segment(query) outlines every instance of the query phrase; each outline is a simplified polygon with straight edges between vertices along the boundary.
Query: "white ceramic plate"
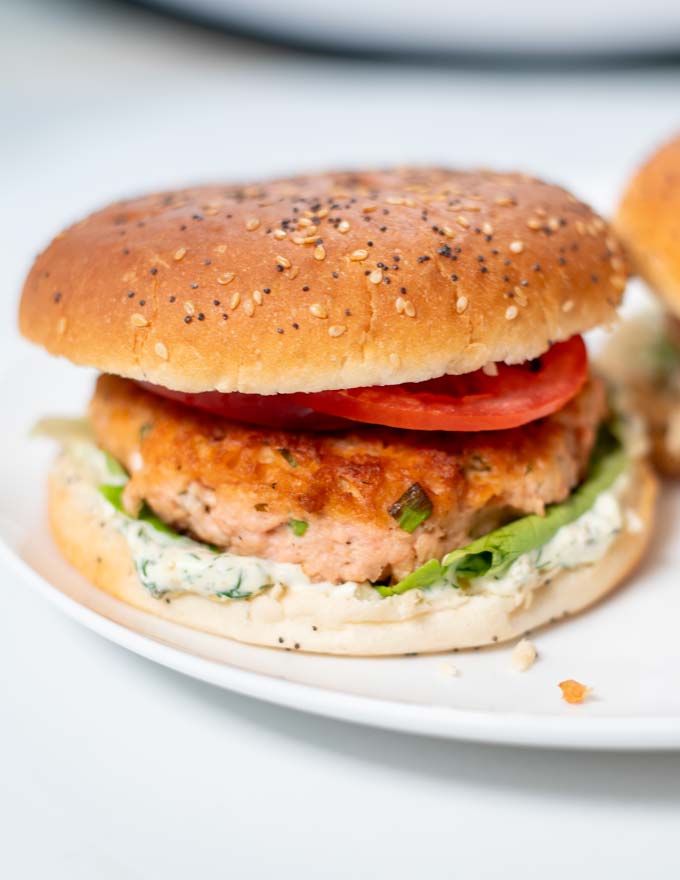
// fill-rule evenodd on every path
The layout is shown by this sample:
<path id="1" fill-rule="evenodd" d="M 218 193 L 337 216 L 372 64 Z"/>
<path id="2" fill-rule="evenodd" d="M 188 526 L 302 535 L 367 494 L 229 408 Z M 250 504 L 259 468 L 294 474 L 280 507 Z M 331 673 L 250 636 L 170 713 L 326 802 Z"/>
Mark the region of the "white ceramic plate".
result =
<path id="1" fill-rule="evenodd" d="M 541 659 L 523 675 L 511 669 L 509 647 L 451 655 L 374 659 L 333 658 L 289 653 L 242 645 L 179 627 L 130 608 L 90 586 L 59 558 L 46 527 L 43 505 L 45 471 L 54 452 L 49 441 L 26 438 L 31 425 L 39 416 L 81 414 L 92 384 L 92 374 L 35 351 L 13 364 L 0 383 L 4 412 L 13 414 L 0 435 L 0 562 L 12 570 L 15 589 L 33 587 L 71 617 L 105 637 L 145 657 L 199 679 L 272 702 L 325 715 L 408 732 L 499 743 L 586 748 L 660 749 L 680 747 L 680 640 L 677 636 L 680 613 L 680 546 L 680 491 L 668 491 L 662 501 L 657 539 L 647 564 L 629 584 L 589 613 L 534 635 Z M 591 700 L 576 707 L 561 701 L 557 682 L 573 677 L 594 687 Z M 460 673 L 452 678 L 444 667 L 455 664 Z M 26 632 L 30 635 L 30 621 L 23 621 Z"/>

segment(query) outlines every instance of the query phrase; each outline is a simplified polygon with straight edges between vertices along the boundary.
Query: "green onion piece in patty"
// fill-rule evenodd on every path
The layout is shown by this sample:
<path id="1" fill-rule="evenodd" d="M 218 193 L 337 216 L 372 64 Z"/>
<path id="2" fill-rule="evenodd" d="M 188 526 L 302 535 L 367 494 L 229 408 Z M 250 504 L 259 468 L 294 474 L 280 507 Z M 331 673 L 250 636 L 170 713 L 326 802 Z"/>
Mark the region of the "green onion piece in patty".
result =
<path id="1" fill-rule="evenodd" d="M 427 494 L 420 484 L 416 482 L 409 487 L 398 500 L 391 505 L 388 512 L 397 521 L 400 528 L 407 532 L 411 533 L 432 514 L 433 506 L 431 501 Z"/>

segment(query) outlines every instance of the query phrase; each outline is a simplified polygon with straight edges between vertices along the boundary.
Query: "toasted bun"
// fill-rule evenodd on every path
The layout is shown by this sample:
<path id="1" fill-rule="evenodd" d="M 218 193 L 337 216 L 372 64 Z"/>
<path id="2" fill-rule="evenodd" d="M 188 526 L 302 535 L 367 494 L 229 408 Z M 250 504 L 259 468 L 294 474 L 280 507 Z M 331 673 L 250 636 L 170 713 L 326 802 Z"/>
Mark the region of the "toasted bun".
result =
<path id="1" fill-rule="evenodd" d="M 662 298 L 667 306 L 676 316 L 680 316 L 680 134 L 675 139 L 661 147 L 635 174 L 621 202 L 615 222 L 617 230 L 624 241 L 636 270 Z"/>
<path id="2" fill-rule="evenodd" d="M 420 381 L 447 373 L 466 373 L 493 361 L 515 363 L 540 355 L 550 344 L 612 319 L 627 277 L 623 259 L 604 221 L 566 191 L 522 175 L 418 169 L 386 172 L 328 174 L 241 187 L 217 186 L 155 195 L 115 204 L 83 220 L 57 237 L 35 263 L 26 282 L 20 309 L 20 331 L 50 352 L 104 371 L 189 392 L 212 390 L 267 394 Z"/>
<path id="3" fill-rule="evenodd" d="M 657 484 L 647 464 L 636 463 L 626 504 L 639 528 L 624 531 L 598 563 L 558 574 L 550 583 L 530 595 L 531 601 L 518 606 L 512 597 L 488 596 L 461 597 L 456 591 L 433 599 L 416 590 L 400 596 L 371 600 L 307 590 L 300 592 L 285 590 L 275 598 L 270 590 L 250 600 L 221 603 L 188 594 L 168 602 L 153 598 L 138 580 L 126 540 L 101 513 L 102 500 L 94 490 L 84 491 L 82 483 L 73 478 L 66 455 L 60 458 L 52 471 L 49 486 L 49 516 L 53 534 L 64 556 L 80 573 L 105 592 L 130 605 L 173 622 L 248 643 L 320 653 L 355 655 L 384 655 L 468 648 L 508 640 L 553 620 L 570 615 L 597 601 L 620 583 L 639 562 L 651 535 Z"/>

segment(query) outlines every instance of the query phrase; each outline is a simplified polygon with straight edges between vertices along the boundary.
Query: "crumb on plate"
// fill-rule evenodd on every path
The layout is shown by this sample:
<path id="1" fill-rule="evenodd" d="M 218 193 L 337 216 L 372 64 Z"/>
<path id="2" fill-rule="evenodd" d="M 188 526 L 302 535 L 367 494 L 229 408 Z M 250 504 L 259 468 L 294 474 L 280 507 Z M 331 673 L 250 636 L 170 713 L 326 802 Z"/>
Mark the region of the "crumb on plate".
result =
<path id="1" fill-rule="evenodd" d="M 537 652 L 535 647 L 529 639 L 523 637 L 515 646 L 512 652 L 511 661 L 513 668 L 518 671 L 523 672 L 529 669 L 533 664 L 537 657 Z"/>
<path id="2" fill-rule="evenodd" d="M 562 696 L 565 701 L 572 704 L 582 703 L 590 692 L 591 688 L 573 679 L 569 679 L 559 683 L 559 686 L 562 691 Z"/>

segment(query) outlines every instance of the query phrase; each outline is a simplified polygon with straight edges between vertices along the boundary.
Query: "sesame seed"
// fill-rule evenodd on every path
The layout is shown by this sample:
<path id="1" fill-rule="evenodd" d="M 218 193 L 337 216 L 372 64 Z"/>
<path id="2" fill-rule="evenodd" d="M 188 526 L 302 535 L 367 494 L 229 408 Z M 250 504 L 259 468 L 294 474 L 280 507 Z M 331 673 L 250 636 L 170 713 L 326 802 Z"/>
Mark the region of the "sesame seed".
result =
<path id="1" fill-rule="evenodd" d="M 405 304 L 404 311 L 405 314 L 410 317 L 416 317 L 416 311 L 415 307 L 411 301 L 407 300 Z"/>
<path id="2" fill-rule="evenodd" d="M 522 241 L 517 240 L 510 243 L 509 249 L 512 253 L 516 254 L 520 254 L 524 249 L 524 245 Z"/>
<path id="3" fill-rule="evenodd" d="M 365 249 L 358 249 L 353 252 L 350 256 L 350 261 L 361 261 L 365 260 L 368 256 L 368 251 Z"/>
<path id="4" fill-rule="evenodd" d="M 235 310 L 238 306 L 241 300 L 241 296 L 239 292 L 235 292 L 230 299 L 229 305 L 231 310 Z"/>
<path id="5" fill-rule="evenodd" d="M 514 204 L 514 200 L 508 196 L 500 196 L 495 199 L 495 203 L 500 206 L 510 206 Z"/>
<path id="6" fill-rule="evenodd" d="M 486 235 L 492 235 L 493 233 L 493 226 L 489 223 L 487 222 L 482 224 L 482 232 Z"/>
<path id="7" fill-rule="evenodd" d="M 299 245 L 305 244 L 306 240 L 303 236 L 293 236 L 291 240 L 294 244 Z"/>
<path id="8" fill-rule="evenodd" d="M 219 254 L 223 254 L 226 252 L 227 248 L 228 247 L 224 244 L 220 244 L 222 245 L 217 245 L 214 249 L 214 253 Z"/>
<path id="9" fill-rule="evenodd" d="M 516 318 L 518 314 L 518 309 L 516 305 L 511 305 L 506 309 L 505 316 L 507 320 L 512 320 Z"/>
<path id="10" fill-rule="evenodd" d="M 446 237 L 451 238 L 455 237 L 455 233 L 453 229 L 451 227 L 447 226 L 443 226 L 442 225 L 441 230 L 444 234 Z"/>
<path id="11" fill-rule="evenodd" d="M 328 314 L 326 308 L 322 304 L 318 303 L 312 303 L 309 308 L 310 313 L 315 317 L 322 319 L 328 318 Z"/>
<path id="12" fill-rule="evenodd" d="M 217 277 L 217 283 L 221 285 L 226 285 L 232 282 L 235 277 L 235 273 L 231 272 L 227 272 Z"/>
<path id="13" fill-rule="evenodd" d="M 550 217 L 547 222 L 548 228 L 552 231 L 557 231 L 559 228 L 559 222 L 558 218 L 554 217 Z"/>
<path id="14" fill-rule="evenodd" d="M 462 295 L 457 298 L 456 305 L 456 310 L 458 314 L 462 314 L 466 309 L 468 305 L 468 298 Z"/>
<path id="15" fill-rule="evenodd" d="M 395 307 L 398 314 L 403 314 L 405 310 L 406 300 L 400 296 L 395 299 Z"/>
<path id="16" fill-rule="evenodd" d="M 523 307 L 528 304 L 528 300 L 524 292 L 521 287 L 517 286 L 513 290 L 515 301 L 516 303 Z"/>
<path id="17" fill-rule="evenodd" d="M 146 317 L 139 313 L 133 313 L 131 316 L 131 322 L 134 327 L 141 328 L 147 326 L 149 322 Z"/>
<path id="18" fill-rule="evenodd" d="M 530 218 L 527 222 L 527 227 L 535 231 L 540 230 L 542 225 L 540 220 L 537 218 Z"/>
<path id="19" fill-rule="evenodd" d="M 277 265 L 285 269 L 290 268 L 292 264 L 285 256 L 280 255 L 276 257 L 276 261 Z"/>
<path id="20" fill-rule="evenodd" d="M 275 239 L 279 240 L 283 240 L 287 235 L 286 231 L 282 229 L 278 228 L 276 229 L 275 229 L 273 234 Z"/>
<path id="21" fill-rule="evenodd" d="M 157 342 L 154 347 L 154 350 L 158 357 L 166 361 L 168 357 L 168 351 L 165 345 L 161 342 Z"/>
<path id="22" fill-rule="evenodd" d="M 311 220 L 307 217 L 300 217 L 297 222 L 298 227 L 303 228 L 309 227 L 313 225 Z"/>
<path id="23" fill-rule="evenodd" d="M 317 245 L 314 249 L 313 255 L 315 260 L 320 261 L 324 260 L 326 256 L 325 248 L 321 245 Z"/>
<path id="24" fill-rule="evenodd" d="M 563 302 L 562 307 L 562 311 L 566 313 L 570 312 L 573 308 L 574 306 L 574 301 L 572 300 L 567 300 Z"/>
<path id="25" fill-rule="evenodd" d="M 466 229 L 470 227 L 470 222 L 465 216 L 461 215 L 456 218 L 456 223 L 461 227 Z"/>
<path id="26" fill-rule="evenodd" d="M 405 199 L 402 197 L 390 196 L 385 199 L 387 204 L 396 206 L 400 206 L 405 204 Z"/>
<path id="27" fill-rule="evenodd" d="M 259 290 L 255 290 L 252 294 L 253 301 L 258 305 L 261 305 L 263 300 L 262 292 Z"/>
<path id="28" fill-rule="evenodd" d="M 184 308 L 185 312 L 189 315 L 193 315 L 195 313 L 195 309 L 193 303 L 189 301 L 184 303 Z"/>
<path id="29" fill-rule="evenodd" d="M 346 234 L 350 229 L 350 224 L 347 220 L 343 220 L 338 224 L 337 229 L 341 234 Z"/>
<path id="30" fill-rule="evenodd" d="M 256 218 L 251 218 L 246 221 L 246 229 L 249 231 L 254 231 L 258 229 L 260 225 L 260 220 Z"/>
<path id="31" fill-rule="evenodd" d="M 374 212 L 377 208 L 378 207 L 375 203 L 371 203 L 363 207 L 362 212 L 362 213 L 367 214 Z"/>
<path id="32" fill-rule="evenodd" d="M 328 332 L 331 337 L 336 338 L 342 335 L 347 329 L 345 325 L 333 325 L 329 327 Z"/>
<path id="33" fill-rule="evenodd" d="M 62 335 L 65 331 L 67 326 L 67 322 L 66 318 L 62 316 L 59 320 L 57 324 L 57 334 Z"/>
<path id="34" fill-rule="evenodd" d="M 245 312 L 247 316 L 252 317 L 254 310 L 254 305 L 252 301 L 248 299 L 244 303 L 243 307 Z"/>
<path id="35" fill-rule="evenodd" d="M 173 259 L 176 261 L 181 261 L 185 256 L 187 252 L 187 248 L 181 247 L 174 253 Z"/>
<path id="36" fill-rule="evenodd" d="M 376 269 L 368 275 L 368 279 L 370 283 L 375 284 L 379 284 L 383 279 L 383 273 L 381 269 Z"/>

